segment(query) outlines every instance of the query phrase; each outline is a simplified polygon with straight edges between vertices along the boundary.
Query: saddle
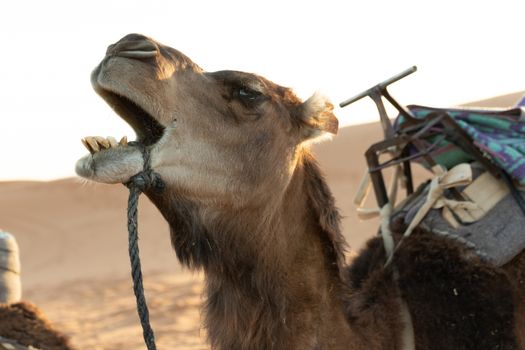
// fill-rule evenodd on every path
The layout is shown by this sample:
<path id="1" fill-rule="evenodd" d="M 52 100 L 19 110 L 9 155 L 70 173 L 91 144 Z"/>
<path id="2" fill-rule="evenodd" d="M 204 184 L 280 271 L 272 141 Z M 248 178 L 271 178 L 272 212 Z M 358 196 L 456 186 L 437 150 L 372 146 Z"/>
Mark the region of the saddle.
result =
<path id="1" fill-rule="evenodd" d="M 385 136 L 385 140 L 372 145 L 365 154 L 368 166 L 367 173 L 361 184 L 355 199 L 359 216 L 364 219 L 381 215 L 381 232 L 386 245 L 389 227 L 394 222 L 403 222 L 406 229 L 404 236 L 408 236 L 417 225 L 432 233 L 451 238 L 468 246 L 482 258 L 497 266 L 501 266 L 508 262 L 525 248 L 525 155 L 525 98 L 514 108 L 504 110 L 457 108 L 444 109 L 413 105 L 402 107 L 387 91 L 388 85 L 415 71 L 414 67 L 342 103 L 341 108 L 365 96 L 370 96 L 377 106 Z M 433 173 L 433 178 L 414 189 L 411 168 L 412 163 L 419 163 Z M 366 209 L 363 205 L 368 189 L 373 186 L 378 208 Z M 392 125 L 383 104 L 384 97 L 400 112 Z M 390 166 L 394 168 L 389 192 L 387 191 L 382 171 Z M 406 191 L 406 198 L 396 205 L 396 195 L 402 186 Z"/>
<path id="2" fill-rule="evenodd" d="M 525 203 L 523 190 L 525 183 L 525 113 L 521 107 L 501 111 L 466 109 L 440 109 L 418 106 L 409 106 L 408 109 L 417 121 L 422 122 L 415 128 L 423 128 L 441 115 L 445 115 L 454 126 L 448 126 L 453 137 L 446 137 L 445 125 L 437 123 L 426 132 L 418 136 L 418 147 L 429 150 L 425 157 L 414 159 L 427 168 L 440 167 L 437 175 L 462 168 L 461 179 L 468 179 L 463 183 L 450 186 L 442 191 L 436 202 L 421 220 L 419 224 L 429 232 L 449 236 L 461 241 L 470 246 L 483 258 L 497 266 L 504 265 L 525 248 Z M 391 220 L 403 220 L 406 225 L 410 225 L 429 197 L 431 183 L 427 183 L 397 207 Z M 403 128 L 419 124 L 413 120 L 409 121 L 402 115 L 395 120 L 394 128 L 399 135 L 404 133 Z M 458 130 L 465 131 L 464 140 L 470 147 L 464 146 L 454 138 L 458 138 Z M 410 144 L 408 154 L 416 154 L 418 149 Z"/>
<path id="3" fill-rule="evenodd" d="M 416 224 L 433 234 L 449 237 L 467 246 L 483 259 L 497 266 L 502 266 L 511 260 L 525 248 L 525 216 L 522 209 L 514 198 L 509 189 L 502 180 L 494 177 L 477 163 L 469 164 L 462 163 L 468 167 L 473 180 L 469 180 L 470 184 L 457 186 L 453 189 L 462 196 L 459 200 L 450 189 L 445 189 L 437 201 Z M 417 191 L 396 207 L 391 217 L 391 222 L 402 222 L 409 227 L 429 198 L 430 182 L 421 185 Z M 523 196 L 523 192 L 519 191 L 519 195 Z"/>

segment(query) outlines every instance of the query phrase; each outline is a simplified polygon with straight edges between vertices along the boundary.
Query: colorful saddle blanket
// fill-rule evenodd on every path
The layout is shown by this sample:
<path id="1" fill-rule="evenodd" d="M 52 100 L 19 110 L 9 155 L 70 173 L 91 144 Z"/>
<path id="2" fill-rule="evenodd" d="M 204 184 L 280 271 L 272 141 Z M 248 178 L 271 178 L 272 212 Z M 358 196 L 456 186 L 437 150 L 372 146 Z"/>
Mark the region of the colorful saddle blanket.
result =
<path id="1" fill-rule="evenodd" d="M 473 142 L 484 154 L 489 156 L 495 164 L 506 172 L 521 185 L 525 185 L 525 98 L 521 102 L 524 106 L 501 111 L 477 109 L 440 109 L 415 105 L 407 106 L 416 119 L 423 119 L 435 112 L 447 112 L 453 119 L 471 138 Z M 437 142 L 436 148 L 430 154 L 437 163 L 449 169 L 460 163 L 472 161 L 473 157 L 447 140 L 436 140 L 437 136 L 421 140 L 428 146 Z M 395 120 L 394 128 L 400 131 L 406 120 L 401 115 Z M 432 131 L 439 133 L 440 126 L 436 125 Z"/>

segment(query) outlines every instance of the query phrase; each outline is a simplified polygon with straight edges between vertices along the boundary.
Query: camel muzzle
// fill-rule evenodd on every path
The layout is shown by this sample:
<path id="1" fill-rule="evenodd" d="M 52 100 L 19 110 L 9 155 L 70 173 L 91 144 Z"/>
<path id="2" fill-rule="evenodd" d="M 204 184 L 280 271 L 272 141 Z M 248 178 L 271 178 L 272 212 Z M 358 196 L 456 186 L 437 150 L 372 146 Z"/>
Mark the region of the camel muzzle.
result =
<path id="1" fill-rule="evenodd" d="M 124 37 L 116 43 L 108 46 L 106 53 L 107 56 L 116 56 L 137 59 L 151 58 L 157 56 L 159 51 L 158 46 L 153 42 L 146 37 L 142 35 L 138 34 L 129 34 Z"/>

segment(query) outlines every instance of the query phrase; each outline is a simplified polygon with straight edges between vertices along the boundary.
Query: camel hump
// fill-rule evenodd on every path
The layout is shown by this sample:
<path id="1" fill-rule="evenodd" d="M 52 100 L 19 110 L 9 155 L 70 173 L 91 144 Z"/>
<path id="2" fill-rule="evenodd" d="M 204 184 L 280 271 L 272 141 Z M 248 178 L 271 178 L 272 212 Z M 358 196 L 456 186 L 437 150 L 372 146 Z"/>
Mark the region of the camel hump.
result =
<path id="1" fill-rule="evenodd" d="M 18 245 L 14 236 L 6 232 L 0 230 L 0 303 L 11 303 L 20 301 L 21 297 L 20 263 Z"/>

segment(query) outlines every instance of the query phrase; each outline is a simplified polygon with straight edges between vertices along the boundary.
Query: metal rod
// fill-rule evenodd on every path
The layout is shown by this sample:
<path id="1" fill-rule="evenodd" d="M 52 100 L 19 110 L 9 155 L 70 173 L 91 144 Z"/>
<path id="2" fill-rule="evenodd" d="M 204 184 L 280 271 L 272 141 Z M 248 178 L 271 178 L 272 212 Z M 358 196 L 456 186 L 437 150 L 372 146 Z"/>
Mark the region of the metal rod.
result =
<path id="1" fill-rule="evenodd" d="M 397 109 L 400 114 L 404 116 L 407 120 L 414 120 L 416 119 L 409 109 L 399 104 L 389 93 L 386 87 L 382 90 L 382 95 Z"/>
<path id="2" fill-rule="evenodd" d="M 386 111 L 383 101 L 382 102 L 381 92 L 374 90 L 369 95 L 376 105 L 380 116 L 380 119 L 384 134 L 384 139 L 390 139 L 394 137 L 394 130 Z"/>
<path id="3" fill-rule="evenodd" d="M 411 195 L 414 191 L 412 174 L 411 165 L 410 161 L 407 161 L 403 162 L 403 172 L 405 177 L 406 183 L 405 182 L 406 189 L 406 193 L 407 197 Z M 407 152 L 408 154 L 408 150 L 407 148 Z"/>
<path id="4" fill-rule="evenodd" d="M 340 103 L 340 107 L 344 107 L 361 99 L 371 94 L 373 91 L 382 90 L 391 84 L 417 71 L 417 67 L 415 65 L 404 71 L 378 84 L 367 90 L 360 93 L 355 96 Z"/>
<path id="5" fill-rule="evenodd" d="M 380 170 L 374 171 L 369 170 L 379 167 L 379 157 L 375 150 L 374 144 L 365 152 L 365 158 L 366 158 L 370 176 L 373 185 L 374 191 L 379 208 L 381 208 L 389 202 L 389 200 L 384 181 L 382 173 Z"/>

